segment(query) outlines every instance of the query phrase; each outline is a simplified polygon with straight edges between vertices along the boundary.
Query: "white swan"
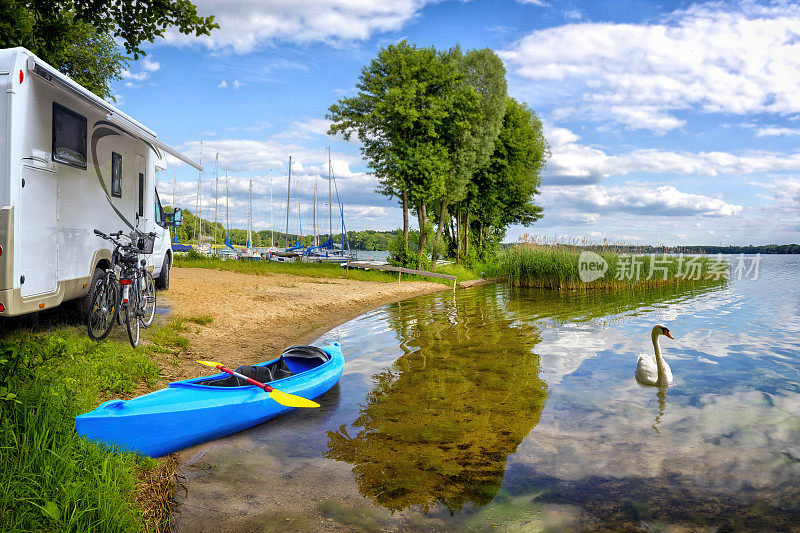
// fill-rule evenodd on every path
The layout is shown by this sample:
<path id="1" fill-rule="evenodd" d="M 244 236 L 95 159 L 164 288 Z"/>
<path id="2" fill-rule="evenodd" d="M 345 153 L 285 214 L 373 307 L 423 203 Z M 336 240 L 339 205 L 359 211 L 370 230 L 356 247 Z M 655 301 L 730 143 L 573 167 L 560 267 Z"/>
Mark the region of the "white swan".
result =
<path id="1" fill-rule="evenodd" d="M 670 385 L 673 381 L 671 369 L 662 356 L 658 339 L 660 335 L 664 335 L 671 339 L 674 337 L 669 333 L 669 329 L 661 325 L 657 325 L 653 327 L 651 334 L 655 355 L 643 354 L 639 355 L 635 376 L 636 380 L 643 385 L 662 387 Z"/>

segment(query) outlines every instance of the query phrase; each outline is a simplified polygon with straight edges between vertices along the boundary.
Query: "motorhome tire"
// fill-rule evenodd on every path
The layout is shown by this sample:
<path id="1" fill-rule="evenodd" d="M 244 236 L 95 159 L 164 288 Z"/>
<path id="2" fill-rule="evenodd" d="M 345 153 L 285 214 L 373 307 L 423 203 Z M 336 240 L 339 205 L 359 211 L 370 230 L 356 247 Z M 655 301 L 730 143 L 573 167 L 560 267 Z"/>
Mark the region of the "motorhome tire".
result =
<path id="1" fill-rule="evenodd" d="M 171 264 L 170 255 L 165 255 L 161 271 L 158 278 L 156 280 L 156 288 L 160 290 L 169 290 L 169 276 Z"/>
<path id="2" fill-rule="evenodd" d="M 80 316 L 83 321 L 87 319 L 91 306 L 92 301 L 97 283 L 104 275 L 104 270 L 99 268 L 95 268 L 89 287 L 87 294 L 80 300 L 79 308 Z"/>

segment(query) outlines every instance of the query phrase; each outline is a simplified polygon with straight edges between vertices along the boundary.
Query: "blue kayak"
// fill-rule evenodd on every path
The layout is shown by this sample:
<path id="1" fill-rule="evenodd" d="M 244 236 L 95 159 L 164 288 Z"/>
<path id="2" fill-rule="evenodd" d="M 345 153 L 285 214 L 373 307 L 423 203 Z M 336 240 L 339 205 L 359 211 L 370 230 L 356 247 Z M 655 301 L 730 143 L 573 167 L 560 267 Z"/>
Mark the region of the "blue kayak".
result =
<path id="1" fill-rule="evenodd" d="M 294 409 L 279 404 L 263 390 L 225 373 L 170 383 L 168 387 L 130 400 L 113 400 L 103 403 L 93 411 L 75 417 L 77 433 L 91 440 L 118 446 L 122 449 L 153 457 L 160 457 L 193 445 L 238 432 L 284 414 Z M 338 342 L 320 348 L 309 346 L 297 346 L 286 349 L 279 358 L 252 366 L 238 367 L 238 372 L 287 393 L 313 399 L 330 390 L 339 380 L 343 371 L 344 359 Z"/>

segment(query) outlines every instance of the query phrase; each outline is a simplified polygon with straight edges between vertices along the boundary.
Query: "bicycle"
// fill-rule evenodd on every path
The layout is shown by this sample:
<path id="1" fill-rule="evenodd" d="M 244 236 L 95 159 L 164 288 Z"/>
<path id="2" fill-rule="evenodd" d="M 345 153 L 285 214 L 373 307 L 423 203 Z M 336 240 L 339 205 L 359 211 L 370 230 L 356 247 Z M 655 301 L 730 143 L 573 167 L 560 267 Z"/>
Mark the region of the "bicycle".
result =
<path id="1" fill-rule="evenodd" d="M 101 340 L 109 334 L 115 319 L 121 324 L 125 324 L 129 339 L 133 347 L 137 347 L 140 341 L 140 326 L 149 327 L 155 319 L 156 299 L 155 282 L 151 273 L 145 269 L 146 261 L 139 259 L 139 254 L 152 253 L 156 233 L 144 234 L 135 230 L 127 238 L 130 242 L 126 243 L 119 240 L 123 235 L 122 231 L 106 235 L 95 228 L 95 234 L 115 244 L 111 264 L 101 279 L 97 281 L 87 318 L 87 328 L 90 339 Z M 119 268 L 119 277 L 116 275 Z"/>
<path id="2" fill-rule="evenodd" d="M 123 259 L 119 282 L 122 289 L 120 309 L 122 321 L 125 323 L 130 343 L 135 349 L 140 341 L 140 332 L 141 326 L 147 328 L 154 322 L 156 307 L 156 290 L 155 281 L 151 273 L 145 267 L 147 262 L 143 259 L 139 260 L 139 254 L 152 254 L 156 235 L 153 231 L 148 234 L 136 232 L 131 234 L 132 245 L 134 244 L 130 260 Z"/>

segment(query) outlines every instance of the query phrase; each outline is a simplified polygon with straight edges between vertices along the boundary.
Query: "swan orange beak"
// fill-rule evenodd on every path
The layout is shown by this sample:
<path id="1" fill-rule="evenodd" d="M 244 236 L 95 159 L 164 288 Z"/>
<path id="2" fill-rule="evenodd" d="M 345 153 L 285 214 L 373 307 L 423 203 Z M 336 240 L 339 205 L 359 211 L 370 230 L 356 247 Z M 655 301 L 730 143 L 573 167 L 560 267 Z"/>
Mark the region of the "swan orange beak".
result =
<path id="1" fill-rule="evenodd" d="M 674 338 L 670 332 L 668 331 L 667 331 L 663 334 L 666 336 L 671 339 L 675 339 Z"/>

